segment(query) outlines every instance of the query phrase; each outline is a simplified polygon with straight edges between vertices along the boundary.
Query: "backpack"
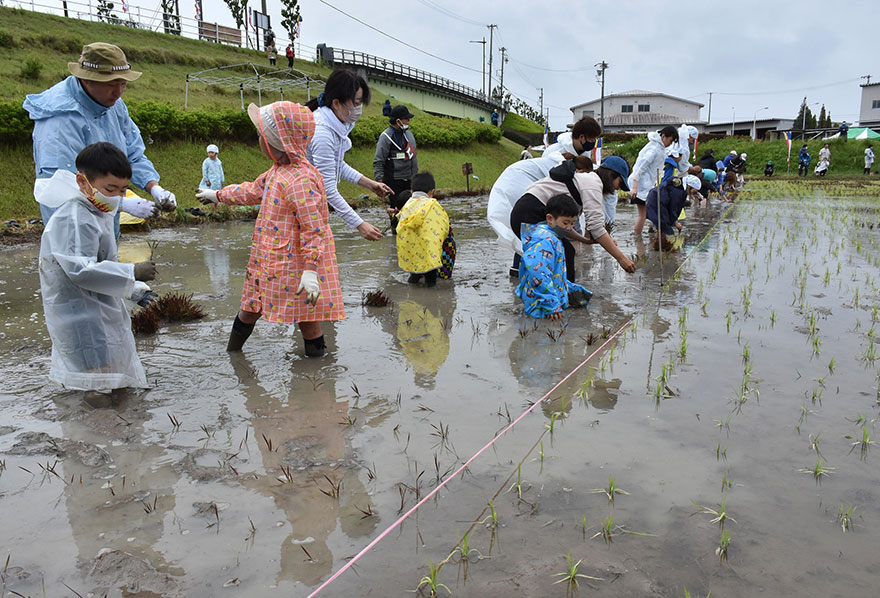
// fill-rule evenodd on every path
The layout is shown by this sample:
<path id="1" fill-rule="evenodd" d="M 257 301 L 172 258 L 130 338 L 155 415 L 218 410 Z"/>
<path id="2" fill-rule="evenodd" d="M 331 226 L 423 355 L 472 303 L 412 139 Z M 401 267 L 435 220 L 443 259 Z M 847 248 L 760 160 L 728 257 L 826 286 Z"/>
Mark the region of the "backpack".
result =
<path id="1" fill-rule="evenodd" d="M 575 159 L 569 159 L 554 167 L 549 171 L 549 175 L 552 180 L 559 182 L 563 182 L 566 186 L 575 202 L 581 207 L 583 206 L 581 196 L 579 190 L 574 182 L 574 177 L 576 173 Z"/>

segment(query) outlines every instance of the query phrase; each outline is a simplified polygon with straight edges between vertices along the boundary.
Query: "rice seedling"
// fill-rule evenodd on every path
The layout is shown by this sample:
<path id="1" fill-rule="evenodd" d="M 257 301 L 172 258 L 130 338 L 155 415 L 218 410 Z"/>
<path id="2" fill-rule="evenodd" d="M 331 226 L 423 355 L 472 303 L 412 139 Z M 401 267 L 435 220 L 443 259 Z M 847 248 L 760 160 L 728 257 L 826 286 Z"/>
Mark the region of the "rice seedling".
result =
<path id="1" fill-rule="evenodd" d="M 614 534 L 614 529 L 613 514 L 609 514 L 602 524 L 599 531 L 590 538 L 592 539 L 601 536 L 605 542 L 605 543 L 610 545 L 613 541 Z"/>
<path id="2" fill-rule="evenodd" d="M 719 545 L 716 549 L 716 554 L 719 558 L 719 563 L 727 561 L 728 557 L 728 553 L 730 542 L 730 534 L 726 530 L 722 530 Z"/>
<path id="3" fill-rule="evenodd" d="M 732 418 L 731 414 L 721 419 L 713 420 L 715 426 L 721 430 L 725 431 L 728 437 L 730 433 L 730 423 Z"/>
<path id="4" fill-rule="evenodd" d="M 750 360 L 750 345 L 747 341 L 743 346 L 742 351 L 742 360 L 744 364 L 749 364 Z"/>
<path id="5" fill-rule="evenodd" d="M 732 320 L 732 308 L 729 308 L 725 315 L 726 321 L 726 331 L 729 335 L 730 331 L 730 328 Z"/>
<path id="6" fill-rule="evenodd" d="M 816 464 L 812 467 L 799 469 L 799 472 L 813 475 L 815 480 L 818 485 L 821 485 L 821 481 L 823 477 L 831 475 L 833 469 L 835 468 L 824 465 L 821 456 L 818 456 Z"/>
<path id="7" fill-rule="evenodd" d="M 300 546 L 306 556 L 306 558 L 305 562 L 314 563 L 318 562 L 311 556 L 311 555 L 308 551 L 303 544 L 298 545 Z"/>
<path id="8" fill-rule="evenodd" d="M 192 300 L 193 295 L 173 292 L 160 296 L 153 300 L 148 309 L 152 309 L 160 319 L 170 322 L 175 322 L 190 321 L 202 318 L 206 315 L 202 307 Z"/>
<path id="9" fill-rule="evenodd" d="M 575 390 L 575 396 L 584 400 L 587 400 L 589 396 L 589 391 L 594 385 L 594 376 L 595 370 L 591 365 L 589 368 L 588 376 L 582 384 L 576 392 Z"/>
<path id="10" fill-rule="evenodd" d="M 305 375 L 305 378 L 312 384 L 313 391 L 317 391 L 318 388 L 324 384 L 324 380 L 322 376 L 318 373 L 310 375 Z"/>
<path id="11" fill-rule="evenodd" d="M 820 354 L 821 346 L 821 341 L 819 336 L 814 336 L 812 340 L 812 356 L 816 356 Z"/>
<path id="12" fill-rule="evenodd" d="M 414 591 L 423 596 L 424 589 L 430 590 L 428 596 L 433 597 L 439 596 L 438 591 L 441 589 L 445 589 L 448 595 L 452 594 L 448 587 L 436 580 L 443 563 L 435 565 L 430 561 L 428 561 L 429 570 L 429 574 L 421 578 L 418 585 Z"/>
<path id="13" fill-rule="evenodd" d="M 357 422 L 357 416 L 346 415 L 344 419 L 338 424 L 345 427 L 353 427 Z"/>
<path id="14" fill-rule="evenodd" d="M 719 510 L 711 509 L 713 508 L 703 506 L 692 500 L 692 502 L 699 510 L 691 515 L 700 514 L 705 514 L 714 516 L 714 518 L 710 520 L 710 523 L 718 523 L 723 533 L 725 524 L 728 520 L 736 524 L 736 520 L 728 515 L 726 510 L 727 504 L 727 499 L 723 497 Z"/>
<path id="15" fill-rule="evenodd" d="M 771 327 L 775 327 L 776 319 L 776 310 L 772 310 L 771 313 L 770 319 L 771 325 Z"/>
<path id="16" fill-rule="evenodd" d="M 518 333 L 521 339 L 524 339 L 530 334 L 531 330 L 527 329 L 520 328 L 519 330 L 518 328 Z"/>
<path id="17" fill-rule="evenodd" d="M 498 517 L 492 500 L 488 502 L 489 513 L 480 523 L 493 531 L 497 526 L 498 522 Z"/>
<path id="18" fill-rule="evenodd" d="M 366 509 L 362 509 L 359 507 L 355 507 L 358 511 L 362 513 L 362 520 L 376 515 L 376 513 L 372 511 L 372 508 L 370 504 L 368 504 Z"/>
<path id="19" fill-rule="evenodd" d="M 137 335 L 145 335 L 154 334 L 159 330 L 160 322 L 158 314 L 149 307 L 137 310 L 131 314 L 131 322 L 132 332 Z"/>
<path id="20" fill-rule="evenodd" d="M 276 479 L 283 484 L 288 484 L 294 481 L 289 465 L 282 464 L 280 467 L 281 475 L 276 478 Z"/>
<path id="21" fill-rule="evenodd" d="M 381 288 L 373 291 L 366 291 L 362 292 L 362 306 L 369 307 L 380 307 L 393 306 L 393 303 Z"/>
<path id="22" fill-rule="evenodd" d="M 836 359 L 832 358 L 829 363 L 827 367 L 828 367 L 828 372 L 830 375 L 834 375 L 835 360 Z"/>
<path id="23" fill-rule="evenodd" d="M 606 488 L 591 489 L 590 493 L 604 493 L 607 497 L 609 501 L 613 506 L 615 495 L 629 495 L 630 493 L 618 487 L 617 487 L 615 479 L 613 475 L 609 475 L 609 482 Z"/>
<path id="24" fill-rule="evenodd" d="M 727 489 L 731 489 L 733 486 L 733 481 L 728 477 L 729 471 L 726 471 L 723 476 L 721 484 L 721 491 L 723 492 Z"/>
<path id="25" fill-rule="evenodd" d="M 554 585 L 564 582 L 568 584 L 568 591 L 573 592 L 577 590 L 578 586 L 578 578 L 590 579 L 597 581 L 602 581 L 601 579 L 583 574 L 577 572 L 582 560 L 580 560 L 574 563 L 570 554 L 567 555 L 567 564 L 566 571 L 555 574 L 553 576 L 562 578 L 554 582 Z"/>
<path id="26" fill-rule="evenodd" d="M 480 551 L 469 546 L 469 533 L 464 533 L 456 546 L 447 558 L 447 560 L 453 559 L 457 557 L 457 562 L 469 562 L 473 554 L 478 559 L 485 558 Z"/>
<path id="27" fill-rule="evenodd" d="M 856 507 L 852 506 L 845 508 L 843 504 L 841 504 L 838 511 L 837 520 L 840 524 L 843 532 L 853 531 L 854 525 L 853 517 L 855 513 Z"/>
<path id="28" fill-rule="evenodd" d="M 266 445 L 269 452 L 276 452 L 280 448 L 277 446 L 273 445 L 273 441 L 264 434 L 261 434 L 262 437 Z"/>
<path id="29" fill-rule="evenodd" d="M 852 442 L 852 446 L 850 452 L 851 453 L 858 447 L 860 451 L 860 460 L 866 460 L 871 446 L 874 442 L 870 438 L 870 434 L 867 428 L 864 424 L 862 427 L 862 437 Z M 844 438 L 852 440 L 852 436 L 848 435 Z"/>
<path id="30" fill-rule="evenodd" d="M 177 417 L 170 413 L 166 413 L 172 425 L 173 432 L 174 431 L 176 431 L 180 429 L 181 423 L 178 419 Z"/>
<path id="31" fill-rule="evenodd" d="M 684 589 L 685 597 L 686 598 L 700 598 L 699 595 L 695 595 L 692 597 L 685 585 Z M 710 592 L 706 594 L 705 598 L 710 598 L 711 592 L 710 590 Z"/>
<path id="32" fill-rule="evenodd" d="M 321 492 L 327 496 L 334 499 L 339 500 L 341 492 L 342 481 L 336 482 L 330 478 L 325 474 L 321 474 L 327 481 L 330 485 L 330 489 L 328 490 L 321 488 L 317 481 L 313 479 L 313 481 Z"/>
<path id="33" fill-rule="evenodd" d="M 352 382 L 351 387 L 350 387 L 356 399 L 360 398 L 361 394 L 357 385 L 355 382 Z"/>
<path id="34" fill-rule="evenodd" d="M 508 488 L 508 492 L 512 491 L 515 488 L 517 492 L 517 496 L 520 500 L 522 498 L 523 488 L 523 483 L 521 473 L 521 465 L 518 465 L 517 470 L 517 478 L 515 482 Z"/>
<path id="35" fill-rule="evenodd" d="M 157 506 L 158 496 L 155 496 L 152 504 L 148 503 L 144 501 L 141 501 L 142 506 L 146 514 L 150 514 L 156 511 Z"/>
<path id="36" fill-rule="evenodd" d="M 556 343 L 566 330 L 563 328 L 557 332 L 552 330 L 547 330 L 546 334 L 551 341 L 552 342 Z"/>
<path id="37" fill-rule="evenodd" d="M 155 257 L 156 251 L 161 242 L 157 241 L 148 241 L 146 244 L 150 251 L 149 260 L 147 261 L 155 261 Z"/>
<path id="38" fill-rule="evenodd" d="M 716 448 L 716 461 L 723 459 L 726 463 L 727 459 L 727 451 L 728 447 L 722 448 L 719 442 Z"/>

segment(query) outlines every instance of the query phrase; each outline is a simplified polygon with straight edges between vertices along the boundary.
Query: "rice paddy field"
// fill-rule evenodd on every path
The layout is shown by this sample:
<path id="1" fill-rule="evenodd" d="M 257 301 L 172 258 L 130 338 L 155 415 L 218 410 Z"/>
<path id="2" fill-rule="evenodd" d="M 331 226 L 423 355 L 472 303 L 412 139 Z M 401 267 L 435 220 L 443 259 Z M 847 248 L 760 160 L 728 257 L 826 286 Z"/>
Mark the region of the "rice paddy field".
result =
<path id="1" fill-rule="evenodd" d="M 2 596 L 407 596 L 645 596 L 868 596 L 877 593 L 880 492 L 876 422 L 880 397 L 880 186 L 850 182 L 815 185 L 754 180 L 732 204 L 716 200 L 687 209 L 682 250 L 661 256 L 633 234 L 634 210 L 621 204 L 614 238 L 639 268 L 630 276 L 596 245 L 578 254 L 577 280 L 595 293 L 591 303 L 555 322 L 526 319 L 506 272 L 510 259 L 485 222 L 485 198 L 445 199 L 459 246 L 454 277 L 432 289 L 405 283 L 391 237 L 371 244 L 334 222 L 347 319 L 326 329 L 329 355 L 307 361 L 295 329 L 260 323 L 241 355 L 228 355 L 224 349 L 241 290 L 253 223 L 239 222 L 126 234 L 119 245 L 123 258 L 137 261 L 153 250 L 160 271 L 156 292 L 191 294 L 206 316 L 190 323 L 162 323 L 157 334 L 136 337 L 152 388 L 118 395 L 112 407 L 96 409 L 47 380 L 50 345 L 42 319 L 35 245 L 0 249 L 0 339 L 0 563 Z M 384 214 L 364 211 L 379 226 Z"/>

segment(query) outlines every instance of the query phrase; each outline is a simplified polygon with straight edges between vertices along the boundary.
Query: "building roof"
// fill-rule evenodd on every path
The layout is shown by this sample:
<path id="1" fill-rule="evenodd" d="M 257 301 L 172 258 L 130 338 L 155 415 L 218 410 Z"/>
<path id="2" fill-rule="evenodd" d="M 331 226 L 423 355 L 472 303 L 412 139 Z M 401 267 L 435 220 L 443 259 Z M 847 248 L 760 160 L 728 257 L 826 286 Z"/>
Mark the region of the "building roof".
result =
<path id="1" fill-rule="evenodd" d="M 632 126 L 655 125 L 680 125 L 683 117 L 674 115 L 662 113 L 617 113 L 610 115 L 606 115 L 604 121 L 604 126 Z"/>
<path id="2" fill-rule="evenodd" d="M 880 85 L 880 82 L 874 82 L 876 83 L 871 83 L 861 84 L 860 86 L 864 88 L 865 87 L 871 87 Z"/>
<path id="3" fill-rule="evenodd" d="M 702 103 L 687 99 L 663 93 L 637 89 L 622 92 L 609 94 L 604 97 L 607 99 L 617 97 L 629 97 L 660 96 L 665 97 L 682 102 L 696 105 L 700 107 L 705 106 Z M 596 99 L 578 104 L 569 108 L 574 111 L 577 108 L 590 104 L 601 101 L 601 97 Z"/>

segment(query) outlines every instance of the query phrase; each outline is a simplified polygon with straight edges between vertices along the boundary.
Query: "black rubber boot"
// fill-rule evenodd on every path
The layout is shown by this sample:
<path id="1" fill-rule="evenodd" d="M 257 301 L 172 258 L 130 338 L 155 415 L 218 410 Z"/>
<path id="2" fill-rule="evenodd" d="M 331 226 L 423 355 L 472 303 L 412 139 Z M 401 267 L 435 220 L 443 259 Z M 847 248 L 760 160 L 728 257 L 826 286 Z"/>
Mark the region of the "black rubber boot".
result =
<path id="1" fill-rule="evenodd" d="M 435 269 L 430 271 L 425 274 L 426 287 L 432 287 L 436 286 L 438 277 L 438 270 Z"/>
<path id="2" fill-rule="evenodd" d="M 236 352 L 241 351 L 244 344 L 254 330 L 255 324 L 247 324 L 241 321 L 237 315 L 234 320 L 227 347 L 227 352 Z"/>
<path id="3" fill-rule="evenodd" d="M 322 357 L 325 353 L 326 345 L 324 341 L 324 337 L 323 335 L 314 339 L 304 339 L 305 355 L 308 357 Z"/>
<path id="4" fill-rule="evenodd" d="M 420 281 L 423 275 L 414 273 L 408 277 L 407 282 L 411 284 L 418 284 Z"/>

